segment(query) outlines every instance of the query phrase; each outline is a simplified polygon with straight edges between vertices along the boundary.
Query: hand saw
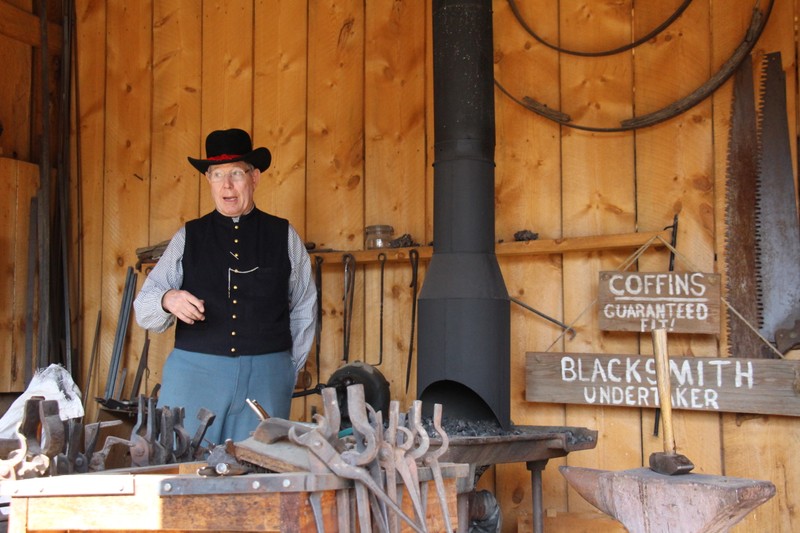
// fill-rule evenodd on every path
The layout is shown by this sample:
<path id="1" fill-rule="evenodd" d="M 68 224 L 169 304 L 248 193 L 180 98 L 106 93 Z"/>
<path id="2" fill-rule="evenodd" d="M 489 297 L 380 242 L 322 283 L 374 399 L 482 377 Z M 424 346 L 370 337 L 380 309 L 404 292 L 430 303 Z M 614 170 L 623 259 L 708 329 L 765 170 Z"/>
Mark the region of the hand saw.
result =
<path id="1" fill-rule="evenodd" d="M 786 92 L 780 54 L 766 54 L 762 64 L 758 117 L 754 99 L 752 63 L 748 57 L 735 75 L 728 155 L 728 169 L 726 179 L 726 285 L 728 301 L 740 316 L 728 311 L 728 337 L 729 355 L 743 357 L 775 357 L 777 353 L 760 339 L 759 335 L 774 344 L 778 338 L 778 349 L 784 353 L 800 340 L 797 334 L 800 327 L 800 234 L 786 110 Z M 759 330 L 757 335 L 748 324 Z"/>
<path id="2" fill-rule="evenodd" d="M 757 224 L 756 257 L 759 280 L 761 321 L 760 331 L 767 339 L 776 343 L 778 350 L 784 353 L 796 344 L 800 344 L 800 277 L 800 227 L 787 116 L 785 75 L 782 68 L 781 53 L 768 53 L 762 63 L 764 75 L 760 101 L 760 169 L 757 187 L 756 218 Z"/>

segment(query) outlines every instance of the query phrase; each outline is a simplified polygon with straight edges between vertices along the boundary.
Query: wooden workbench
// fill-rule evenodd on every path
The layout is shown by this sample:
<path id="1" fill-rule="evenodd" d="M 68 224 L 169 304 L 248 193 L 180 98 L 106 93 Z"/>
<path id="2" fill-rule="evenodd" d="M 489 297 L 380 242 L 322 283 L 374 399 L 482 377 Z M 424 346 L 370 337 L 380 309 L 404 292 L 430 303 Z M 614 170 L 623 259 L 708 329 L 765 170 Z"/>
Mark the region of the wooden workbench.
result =
<path id="1" fill-rule="evenodd" d="M 147 469 L 133 469 L 125 473 L 83 474 L 5 482 L 1 491 L 12 498 L 8 533 L 29 533 L 37 531 L 217 531 L 300 532 L 317 530 L 309 495 L 317 492 L 321 498 L 321 514 L 326 531 L 338 531 L 337 496 L 353 505 L 353 482 L 330 474 L 289 473 L 285 474 L 252 474 L 224 477 L 202 477 L 195 474 L 157 473 Z M 443 518 L 430 468 L 419 468 L 420 480 L 425 486 L 427 528 L 432 531 L 444 531 Z M 451 523 L 457 529 L 456 481 L 468 475 L 468 465 L 448 463 L 441 466 Z M 405 492 L 401 506 L 410 517 L 414 516 L 410 498 Z M 401 520 L 402 531 L 411 530 Z M 353 522 L 356 515 L 351 511 Z"/>

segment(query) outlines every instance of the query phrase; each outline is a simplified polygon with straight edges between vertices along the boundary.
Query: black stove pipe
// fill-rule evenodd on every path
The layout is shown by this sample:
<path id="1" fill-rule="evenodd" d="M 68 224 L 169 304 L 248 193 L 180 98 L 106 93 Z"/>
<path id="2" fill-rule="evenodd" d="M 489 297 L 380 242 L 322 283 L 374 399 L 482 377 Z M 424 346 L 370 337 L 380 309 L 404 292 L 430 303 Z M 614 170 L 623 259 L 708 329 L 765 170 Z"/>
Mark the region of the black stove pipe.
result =
<path id="1" fill-rule="evenodd" d="M 419 297 L 417 395 L 427 410 L 441 402 L 445 416 L 498 422 L 506 430 L 510 425 L 510 301 L 495 254 L 494 163 L 495 138 L 492 17 L 491 0 L 433 0 L 434 149 L 434 230 L 433 253 Z"/>

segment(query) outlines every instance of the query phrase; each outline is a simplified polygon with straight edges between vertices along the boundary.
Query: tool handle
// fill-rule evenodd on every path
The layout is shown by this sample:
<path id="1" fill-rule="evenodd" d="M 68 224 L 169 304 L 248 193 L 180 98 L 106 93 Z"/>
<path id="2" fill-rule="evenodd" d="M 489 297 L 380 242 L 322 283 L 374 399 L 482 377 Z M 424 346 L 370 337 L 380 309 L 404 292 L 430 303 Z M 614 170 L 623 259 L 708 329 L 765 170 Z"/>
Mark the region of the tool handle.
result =
<path id="1" fill-rule="evenodd" d="M 665 329 L 654 329 L 652 332 L 652 338 L 655 362 L 657 384 L 661 414 L 663 433 L 663 439 L 664 451 L 670 453 L 675 453 L 676 447 L 672 423 L 671 386 L 669 360 L 667 340 L 667 333 Z"/>

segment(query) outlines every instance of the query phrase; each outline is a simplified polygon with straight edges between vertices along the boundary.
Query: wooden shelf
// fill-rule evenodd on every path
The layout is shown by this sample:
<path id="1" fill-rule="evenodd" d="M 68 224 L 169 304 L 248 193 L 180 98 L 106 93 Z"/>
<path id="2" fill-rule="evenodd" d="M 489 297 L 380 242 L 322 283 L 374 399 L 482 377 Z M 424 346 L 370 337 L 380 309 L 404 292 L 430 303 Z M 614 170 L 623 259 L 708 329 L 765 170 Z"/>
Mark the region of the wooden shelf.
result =
<path id="1" fill-rule="evenodd" d="M 503 242 L 496 245 L 495 251 L 498 256 L 517 256 L 583 252 L 638 248 L 657 236 L 669 242 L 670 238 L 670 230 L 596 236 L 566 238 L 560 239 Z M 357 264 L 378 263 L 380 253 L 386 254 L 386 262 L 396 262 L 409 261 L 409 254 L 412 249 L 418 250 L 420 260 L 429 260 L 433 253 L 433 246 L 420 246 L 416 247 L 390 248 L 351 251 L 341 250 L 330 250 L 308 251 L 312 257 L 319 257 L 323 259 L 323 264 L 327 263 L 342 262 L 345 255 L 349 253 L 353 256 Z M 664 247 L 660 240 L 655 240 L 653 246 Z"/>

